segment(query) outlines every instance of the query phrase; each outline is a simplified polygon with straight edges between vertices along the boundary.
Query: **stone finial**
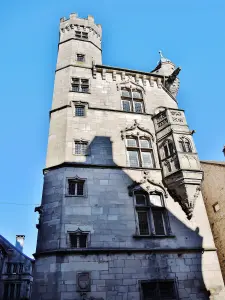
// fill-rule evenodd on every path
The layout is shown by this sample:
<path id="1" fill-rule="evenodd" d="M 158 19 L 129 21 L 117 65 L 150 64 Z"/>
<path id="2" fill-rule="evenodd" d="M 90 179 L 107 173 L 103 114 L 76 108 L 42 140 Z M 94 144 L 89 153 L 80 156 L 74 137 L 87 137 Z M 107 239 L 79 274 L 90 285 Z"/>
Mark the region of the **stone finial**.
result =
<path id="1" fill-rule="evenodd" d="M 161 63 L 166 62 L 172 62 L 170 60 L 164 57 L 161 50 L 159 52 L 160 58 L 160 62 L 163 62 Z"/>
<path id="2" fill-rule="evenodd" d="M 225 144 L 222 151 L 224 154 L 225 157 Z"/>

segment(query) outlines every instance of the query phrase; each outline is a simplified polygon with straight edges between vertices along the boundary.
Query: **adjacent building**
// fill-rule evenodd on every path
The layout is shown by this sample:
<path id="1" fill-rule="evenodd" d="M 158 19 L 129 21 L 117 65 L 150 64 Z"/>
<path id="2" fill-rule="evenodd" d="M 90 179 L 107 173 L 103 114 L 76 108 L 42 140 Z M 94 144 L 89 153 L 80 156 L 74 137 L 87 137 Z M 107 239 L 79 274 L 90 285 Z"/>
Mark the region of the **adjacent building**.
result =
<path id="1" fill-rule="evenodd" d="M 225 229 L 225 162 L 215 161 L 201 161 L 202 170 L 204 171 L 204 179 L 202 187 L 203 192 L 203 196 L 209 220 L 214 238 L 215 244 L 218 250 L 218 255 L 223 276 L 224 281 L 225 279 L 225 235 L 224 237 Z"/>
<path id="2" fill-rule="evenodd" d="M 23 235 L 16 235 L 16 245 L 14 246 L 6 239 L 0 234 L 0 300 L 15 299 L 17 300 L 22 299 L 30 299 L 33 279 L 33 274 L 32 276 L 34 260 L 26 256 L 23 252 L 24 238 L 26 237 Z"/>
<path id="3" fill-rule="evenodd" d="M 179 87 L 178 75 L 180 70 L 160 53 L 160 60 L 153 72 L 144 72 L 103 65 L 101 44 L 102 32 L 101 26 L 96 24 L 91 16 L 86 19 L 78 18 L 77 14 L 71 14 L 69 19 L 62 18 L 60 22 L 60 35 L 52 107 L 50 114 L 50 124 L 42 203 L 36 210 L 39 214 L 38 234 L 32 300 L 51 299 L 57 300 L 78 299 L 133 300 L 162 299 L 224 299 L 223 290 L 224 286 L 216 250 L 200 188 L 203 175 L 192 135 L 193 131 L 189 129 L 183 109 L 179 108 L 176 98 Z"/>

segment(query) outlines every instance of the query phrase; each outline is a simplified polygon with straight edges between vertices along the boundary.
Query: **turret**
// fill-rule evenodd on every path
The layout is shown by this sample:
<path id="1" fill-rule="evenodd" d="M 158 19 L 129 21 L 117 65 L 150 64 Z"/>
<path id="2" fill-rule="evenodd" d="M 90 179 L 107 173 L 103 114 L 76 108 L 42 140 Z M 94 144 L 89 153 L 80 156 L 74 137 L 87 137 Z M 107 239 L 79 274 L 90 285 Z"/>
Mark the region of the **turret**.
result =
<path id="1" fill-rule="evenodd" d="M 78 18 L 77 13 L 71 13 L 69 19 L 63 18 L 60 19 L 60 30 L 59 49 L 57 65 L 57 69 L 59 69 L 71 65 L 83 67 L 92 67 L 92 63 L 102 64 L 101 46 L 102 30 L 101 25 L 94 23 L 94 18 L 89 15 L 87 19 L 82 18 Z"/>

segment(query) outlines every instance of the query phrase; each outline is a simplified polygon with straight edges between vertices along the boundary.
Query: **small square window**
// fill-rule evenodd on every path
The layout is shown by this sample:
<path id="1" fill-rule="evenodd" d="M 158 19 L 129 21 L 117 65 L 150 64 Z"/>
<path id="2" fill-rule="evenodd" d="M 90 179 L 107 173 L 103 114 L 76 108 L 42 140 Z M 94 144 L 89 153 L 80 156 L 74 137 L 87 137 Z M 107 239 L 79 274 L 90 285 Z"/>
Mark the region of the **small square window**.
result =
<path id="1" fill-rule="evenodd" d="M 69 234 L 70 240 L 70 244 L 71 248 L 87 248 L 87 240 L 88 234 L 86 233 L 71 233 Z"/>
<path id="2" fill-rule="evenodd" d="M 87 155 L 88 142 L 87 144 L 87 142 L 79 141 L 75 141 L 75 145 L 74 152 L 75 155 Z"/>
<path id="3" fill-rule="evenodd" d="M 136 193 L 135 195 L 136 203 L 137 206 L 147 206 L 147 198 L 145 194 L 140 194 Z"/>
<path id="4" fill-rule="evenodd" d="M 86 32 L 82 32 L 82 38 L 84 39 L 88 39 L 88 33 Z"/>
<path id="5" fill-rule="evenodd" d="M 75 116 L 85 116 L 85 107 L 81 105 L 76 105 L 75 108 Z"/>
<path id="6" fill-rule="evenodd" d="M 85 55 L 83 54 L 77 54 L 77 61 L 84 62 L 85 60 Z"/>
<path id="7" fill-rule="evenodd" d="M 219 203 L 218 202 L 213 205 L 213 209 L 215 213 L 219 211 L 220 209 Z"/>
<path id="8" fill-rule="evenodd" d="M 81 38 L 81 31 L 75 31 L 75 37 Z"/>
<path id="9" fill-rule="evenodd" d="M 68 195 L 73 196 L 84 196 L 84 182 L 83 180 L 79 180 L 69 179 L 68 182 Z"/>

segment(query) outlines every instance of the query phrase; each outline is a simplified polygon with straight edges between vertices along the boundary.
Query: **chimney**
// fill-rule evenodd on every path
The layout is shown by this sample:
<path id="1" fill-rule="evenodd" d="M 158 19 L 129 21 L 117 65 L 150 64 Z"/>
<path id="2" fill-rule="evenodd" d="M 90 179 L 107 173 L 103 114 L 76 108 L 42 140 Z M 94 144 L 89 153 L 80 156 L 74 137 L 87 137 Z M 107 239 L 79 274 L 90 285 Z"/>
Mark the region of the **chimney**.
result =
<path id="1" fill-rule="evenodd" d="M 25 239 L 25 235 L 16 235 L 16 245 L 15 245 L 17 249 L 21 251 L 22 253 L 23 251 L 24 241 Z"/>
<path id="2" fill-rule="evenodd" d="M 225 144 L 222 151 L 224 154 L 225 157 Z"/>

